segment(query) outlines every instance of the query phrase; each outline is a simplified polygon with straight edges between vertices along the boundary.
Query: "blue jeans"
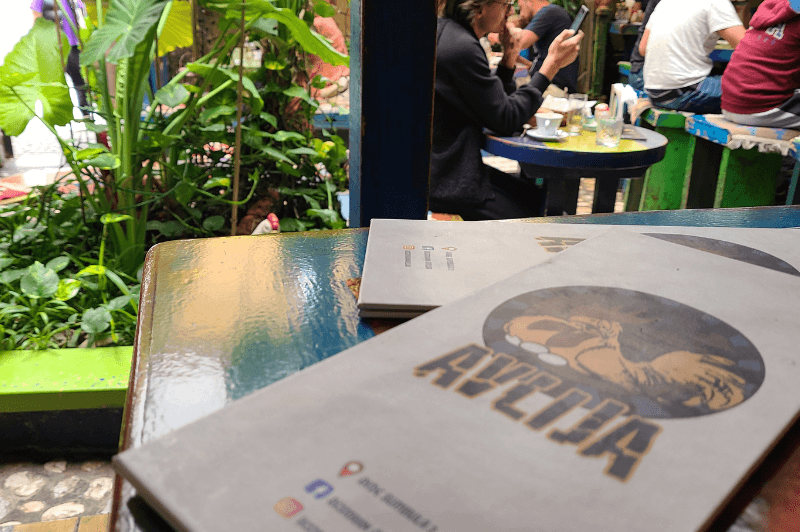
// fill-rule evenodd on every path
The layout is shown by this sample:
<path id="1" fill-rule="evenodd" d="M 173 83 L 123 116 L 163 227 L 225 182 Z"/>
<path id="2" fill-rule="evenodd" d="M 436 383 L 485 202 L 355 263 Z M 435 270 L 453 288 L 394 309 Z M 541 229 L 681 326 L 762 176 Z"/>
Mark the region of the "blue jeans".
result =
<path id="1" fill-rule="evenodd" d="M 631 72 L 628 77 L 628 84 L 636 90 L 639 91 L 644 91 L 643 69 L 642 71 L 641 69 L 637 72 Z"/>
<path id="2" fill-rule="evenodd" d="M 694 90 L 682 94 L 676 98 L 670 100 L 658 102 L 654 102 L 654 106 L 664 108 L 701 114 L 721 114 L 721 76 L 709 76 L 702 81 Z"/>

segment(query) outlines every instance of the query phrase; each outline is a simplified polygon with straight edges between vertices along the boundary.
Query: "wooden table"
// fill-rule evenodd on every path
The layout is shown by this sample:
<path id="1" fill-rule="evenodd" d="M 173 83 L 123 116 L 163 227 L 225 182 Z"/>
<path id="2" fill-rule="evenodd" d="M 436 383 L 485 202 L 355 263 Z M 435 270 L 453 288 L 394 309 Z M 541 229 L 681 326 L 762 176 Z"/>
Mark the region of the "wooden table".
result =
<path id="1" fill-rule="evenodd" d="M 625 125 L 642 136 L 645 140 L 633 140 L 623 139 L 617 148 L 609 148 L 596 145 L 594 131 L 582 130 L 581 134 L 562 141 L 548 142 L 537 141 L 527 136 L 500 137 L 487 132 L 483 149 L 494 155 L 518 161 L 527 176 L 548 178 L 545 215 L 575 214 L 580 183 L 579 178 L 596 178 L 592 213 L 613 213 L 619 181 L 623 178 L 642 178 L 650 166 L 665 158 L 667 139 L 659 133 L 635 126 Z"/>
<path id="2" fill-rule="evenodd" d="M 160 244 L 149 251 L 143 277 L 141 303 L 121 445 L 122 449 L 140 446 L 293 373 L 370 338 L 399 321 L 359 319 L 351 284 L 361 275 L 368 232 L 365 228 L 348 230 L 186 240 Z M 532 219 L 532 223 L 566 223 L 752 227 L 800 227 L 800 206 L 713 210 L 691 210 L 640 212 Z M 128 483 L 116 478 L 110 529 L 119 532 L 172 530 L 136 494 Z M 756 478 L 756 490 L 767 477 Z"/>

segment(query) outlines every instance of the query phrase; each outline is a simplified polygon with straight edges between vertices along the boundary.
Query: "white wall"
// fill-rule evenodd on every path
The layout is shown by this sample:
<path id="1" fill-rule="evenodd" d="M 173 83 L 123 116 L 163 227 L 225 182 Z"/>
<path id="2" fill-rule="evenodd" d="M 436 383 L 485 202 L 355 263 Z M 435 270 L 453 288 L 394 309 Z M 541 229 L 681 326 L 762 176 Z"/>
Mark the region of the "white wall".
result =
<path id="1" fill-rule="evenodd" d="M 0 64 L 2 64 L 5 57 L 13 48 L 16 43 L 29 31 L 33 24 L 33 19 L 29 0 L 2 0 L 3 7 L 2 19 L 0 19 Z"/>

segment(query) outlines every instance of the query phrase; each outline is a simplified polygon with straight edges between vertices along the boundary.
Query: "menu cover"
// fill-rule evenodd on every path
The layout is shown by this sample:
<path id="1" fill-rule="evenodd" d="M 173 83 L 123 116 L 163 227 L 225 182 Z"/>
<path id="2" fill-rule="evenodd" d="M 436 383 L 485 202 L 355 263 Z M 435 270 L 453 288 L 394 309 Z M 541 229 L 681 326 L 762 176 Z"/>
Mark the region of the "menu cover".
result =
<path id="1" fill-rule="evenodd" d="M 410 318 L 447 303 L 548 259 L 555 253 L 608 230 L 609 226 L 589 224 L 482 222 L 455 222 L 387 219 L 372 219 L 358 299 L 359 315 L 363 317 L 387 317 Z M 732 258 L 757 264 L 800 277 L 800 241 L 797 234 L 784 229 L 769 229 L 701 227 L 625 226 L 629 229 Z"/>
<path id="2" fill-rule="evenodd" d="M 789 275 L 622 230 L 614 230 L 554 255 L 552 259 L 408 322 L 290 376 L 163 437 L 115 456 L 112 464 L 158 512 L 181 531 L 386 531 L 405 532 L 642 530 L 672 532 L 710 530 L 769 451 L 796 422 L 800 408 L 797 308 L 800 280 Z"/>

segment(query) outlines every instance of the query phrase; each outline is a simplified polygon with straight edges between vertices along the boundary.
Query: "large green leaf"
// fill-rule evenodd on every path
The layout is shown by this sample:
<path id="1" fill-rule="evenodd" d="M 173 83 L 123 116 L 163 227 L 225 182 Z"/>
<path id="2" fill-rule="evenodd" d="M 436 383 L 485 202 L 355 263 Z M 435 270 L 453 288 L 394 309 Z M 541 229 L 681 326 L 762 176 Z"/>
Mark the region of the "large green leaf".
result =
<path id="1" fill-rule="evenodd" d="M 37 100 L 41 100 L 43 111 L 41 118 L 50 125 L 67 125 L 72 119 L 73 106 L 61 66 L 55 26 L 52 22 L 39 17 L 30 32 L 21 39 L 6 57 L 0 69 L 0 126 L 9 137 L 20 135 L 34 115 L 34 107 Z M 67 37 L 63 37 L 62 48 L 68 49 Z"/>
<path id="2" fill-rule="evenodd" d="M 132 57 L 137 46 L 148 38 L 152 38 L 150 32 L 159 21 L 165 7 L 170 0 L 115 0 L 106 16 L 104 25 L 98 30 L 94 32 L 81 53 L 81 65 L 88 65 L 105 57 L 106 61 L 112 63 L 117 63 L 120 59 Z"/>
<path id="3" fill-rule="evenodd" d="M 181 84 L 177 83 L 169 84 L 158 90 L 155 96 L 160 102 L 169 107 L 175 107 L 182 103 L 186 102 L 190 95 L 189 91 Z"/>
<path id="4" fill-rule="evenodd" d="M 159 29 L 158 50 L 159 55 L 163 56 L 177 48 L 191 46 L 193 42 L 192 21 L 192 0 L 174 0 L 166 19 L 162 20 L 163 26 Z M 95 0 L 91 0 L 85 3 L 89 20 L 98 27 L 96 4 Z M 108 12 L 109 6 L 107 0 L 102 1 L 104 14 Z"/>
<path id="5" fill-rule="evenodd" d="M 22 277 L 20 283 L 20 287 L 23 293 L 33 298 L 47 298 L 51 297 L 57 292 L 59 284 L 59 278 L 55 271 L 46 267 L 37 261 L 28 268 L 27 274 Z"/>
<path id="6" fill-rule="evenodd" d="M 184 48 L 192 46 L 193 42 L 192 9 L 192 2 L 187 0 L 175 0 L 172 4 L 170 10 L 159 31 L 158 44 L 158 52 L 159 56 L 163 56 L 177 48 Z"/>
<path id="7" fill-rule="evenodd" d="M 260 17 L 276 20 L 287 28 L 295 40 L 308 52 L 318 56 L 325 62 L 334 65 L 349 65 L 349 57 L 335 50 L 325 38 L 314 31 L 290 9 L 280 8 L 275 7 L 269 0 L 247 0 L 245 8 L 245 18 L 251 20 Z M 216 0 L 208 3 L 210 7 L 225 11 L 225 17 L 237 20 L 241 17 L 242 2 L 238 0 Z"/>
<path id="8" fill-rule="evenodd" d="M 106 309 L 101 307 L 87 310 L 83 313 L 81 324 L 82 330 L 93 335 L 101 332 L 108 328 L 112 319 L 110 312 Z"/>

